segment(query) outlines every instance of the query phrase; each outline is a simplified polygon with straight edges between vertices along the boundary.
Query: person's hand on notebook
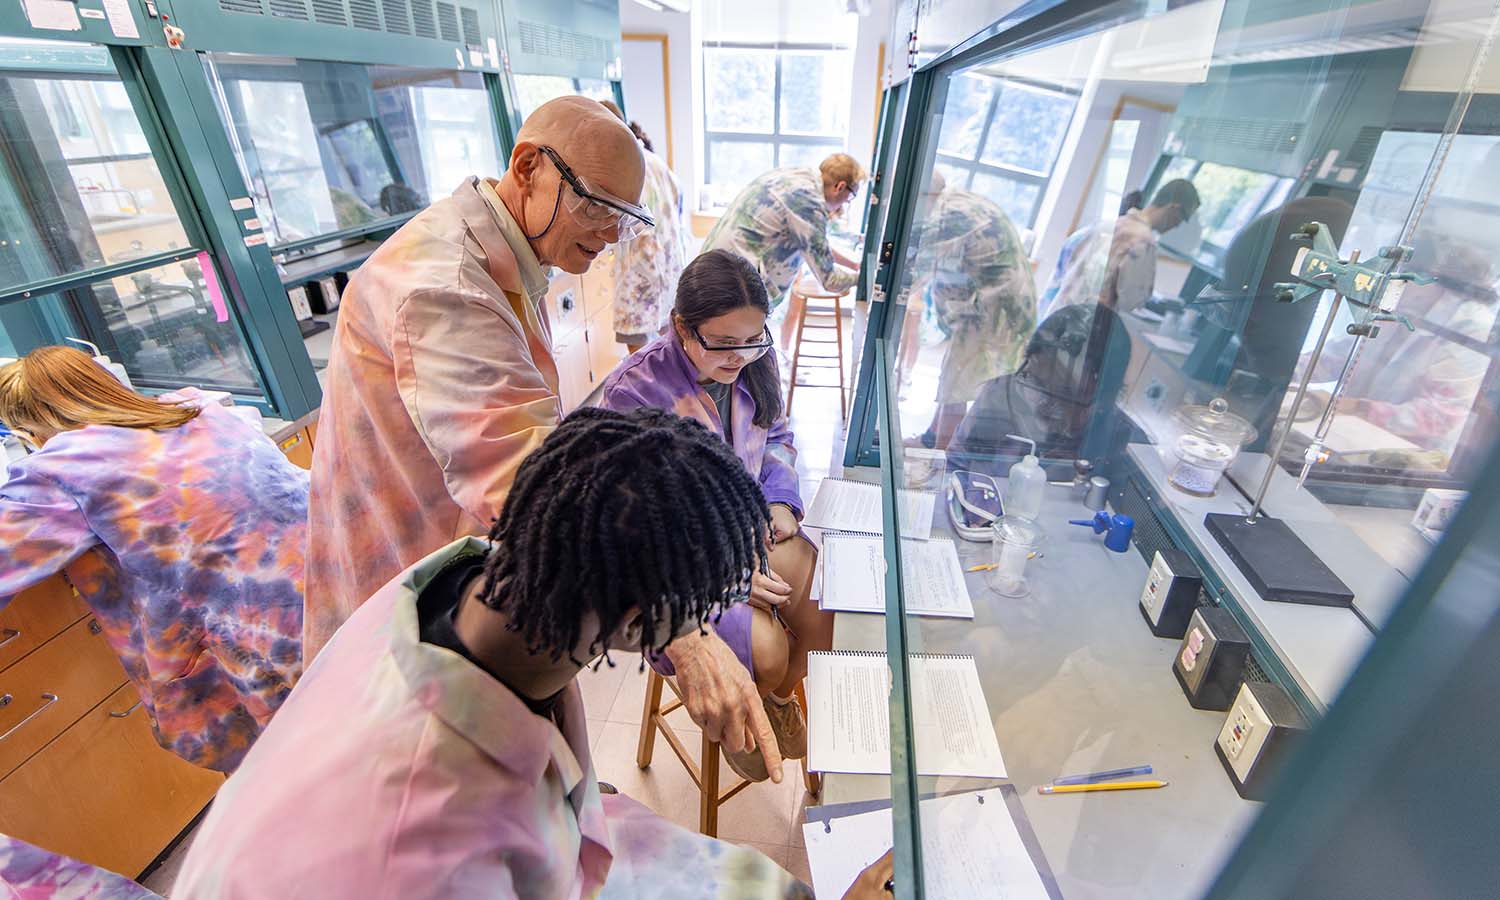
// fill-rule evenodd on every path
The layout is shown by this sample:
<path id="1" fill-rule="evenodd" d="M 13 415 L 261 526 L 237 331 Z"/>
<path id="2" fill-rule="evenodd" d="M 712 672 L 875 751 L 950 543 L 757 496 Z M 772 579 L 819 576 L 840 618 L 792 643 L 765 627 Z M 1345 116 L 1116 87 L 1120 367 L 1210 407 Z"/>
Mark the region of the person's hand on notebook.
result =
<path id="1" fill-rule="evenodd" d="M 772 614 L 791 600 L 792 587 L 773 571 L 768 569 L 767 573 L 755 573 L 752 577 L 751 591 L 749 597 L 749 604 Z"/>
<path id="2" fill-rule="evenodd" d="M 760 748 L 772 782 L 781 783 L 783 762 L 774 732 L 765 711 L 763 703 L 749 672 L 722 638 L 710 630 L 706 635 L 694 631 L 671 642 L 665 651 L 675 667 L 684 705 L 691 719 L 700 726 L 705 736 L 733 753 L 753 748 Z"/>
<path id="3" fill-rule="evenodd" d="M 894 870 L 892 849 L 864 870 L 851 885 L 844 895 L 843 900 L 879 900 L 893 896 L 893 886 Z"/>

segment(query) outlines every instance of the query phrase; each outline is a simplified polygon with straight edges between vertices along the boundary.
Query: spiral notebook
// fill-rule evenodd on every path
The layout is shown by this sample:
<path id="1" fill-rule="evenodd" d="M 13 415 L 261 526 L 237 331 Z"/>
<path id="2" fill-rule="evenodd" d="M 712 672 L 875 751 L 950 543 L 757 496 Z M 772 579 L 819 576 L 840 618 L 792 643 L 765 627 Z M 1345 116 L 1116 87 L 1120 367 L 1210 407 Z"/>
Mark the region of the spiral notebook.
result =
<path id="1" fill-rule="evenodd" d="M 862 774 L 889 774 L 891 746 L 888 706 L 892 680 L 885 652 L 872 651 L 810 652 L 807 685 L 809 736 L 807 764 L 811 771 Z M 909 657 L 911 711 L 917 774 L 1001 778 L 1008 777 L 972 655 L 913 655 Z"/>
<path id="2" fill-rule="evenodd" d="M 830 477 L 822 480 L 804 518 L 805 525 L 823 529 L 879 535 L 884 533 L 881 493 L 883 489 L 878 485 Z M 900 489 L 898 515 L 903 537 L 925 540 L 929 538 L 936 504 L 936 493 Z"/>
<path id="3" fill-rule="evenodd" d="M 1061 900 L 1062 896 L 1014 786 L 1007 784 L 981 791 L 923 798 L 919 806 L 924 895 L 933 900 L 972 900 L 979 897 L 1003 897 L 1009 900 Z M 890 801 L 809 807 L 803 829 L 813 889 L 816 897 L 842 897 L 864 868 L 880 858 L 894 844 Z"/>
<path id="4" fill-rule="evenodd" d="M 884 537 L 845 532 L 827 532 L 823 538 L 819 563 L 823 580 L 819 606 L 825 610 L 883 614 L 886 610 L 886 566 Z M 902 579 L 906 614 L 973 619 L 975 614 L 956 547 L 950 539 L 941 538 L 928 541 L 902 539 Z"/>

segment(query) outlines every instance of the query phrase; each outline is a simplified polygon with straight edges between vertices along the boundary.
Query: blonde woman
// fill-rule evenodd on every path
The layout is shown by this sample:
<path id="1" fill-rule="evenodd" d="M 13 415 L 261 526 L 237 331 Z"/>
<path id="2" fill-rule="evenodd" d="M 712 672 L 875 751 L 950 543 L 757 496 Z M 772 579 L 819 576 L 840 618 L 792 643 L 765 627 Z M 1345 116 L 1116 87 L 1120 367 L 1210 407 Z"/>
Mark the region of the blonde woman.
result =
<path id="1" fill-rule="evenodd" d="M 35 451 L 12 465 L 0 493 L 0 608 L 17 594 L 62 570 L 90 607 L 134 684 L 162 745 L 198 766 L 232 772 L 293 686 L 301 668 L 302 597 L 308 480 L 263 433 L 253 410 L 219 407 L 194 388 L 152 399 L 130 391 L 80 350 L 45 346 L 0 369 L 0 419 Z"/>

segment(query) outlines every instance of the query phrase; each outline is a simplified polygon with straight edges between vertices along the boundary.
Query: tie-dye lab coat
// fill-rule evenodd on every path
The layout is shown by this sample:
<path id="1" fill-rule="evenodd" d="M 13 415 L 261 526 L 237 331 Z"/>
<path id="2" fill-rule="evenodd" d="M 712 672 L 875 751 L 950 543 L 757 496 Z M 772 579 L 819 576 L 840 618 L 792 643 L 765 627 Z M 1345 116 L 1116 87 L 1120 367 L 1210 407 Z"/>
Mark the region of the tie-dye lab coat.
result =
<path id="1" fill-rule="evenodd" d="M 200 405 L 201 415 L 178 428 L 161 430 L 92 426 L 56 435 L 38 452 L 11 464 L 9 479 L 0 490 L 0 604 L 62 570 L 91 609 L 141 697 L 161 745 L 193 763 L 232 772 L 291 689 L 301 669 L 302 597 L 308 486 L 307 473 L 291 464 L 261 429 L 255 411 L 205 402 L 201 393 L 189 388 L 171 396 Z"/>
<path id="2" fill-rule="evenodd" d="M 968 191 L 949 189 L 936 196 L 915 227 L 915 276 L 951 336 L 940 370 L 938 401 L 944 404 L 975 401 L 984 382 L 1016 370 L 1036 324 L 1036 297 L 1030 264 L 1017 231 L 1003 210 L 989 199 Z"/>
<path id="3" fill-rule="evenodd" d="M 297 689 L 237 773 L 222 787 L 194 842 L 172 895 L 181 898 L 281 898 L 290 897 L 509 898 L 652 897 L 780 897 L 791 879 L 760 853 L 693 834 L 620 796 L 602 797 L 591 763 L 581 691 L 571 682 L 557 702 L 560 724 L 535 714 L 505 686 L 459 654 L 420 640 L 417 601 L 422 589 L 457 555 L 487 553 L 486 542 L 471 537 L 441 548 L 381 589 L 350 618 L 309 668 Z"/>
<path id="4" fill-rule="evenodd" d="M 756 178 L 737 195 L 705 239 L 702 250 L 728 249 L 756 264 L 767 287 L 773 307 L 782 301 L 804 261 L 824 288 L 839 293 L 853 287 L 858 273 L 838 268 L 827 239 L 829 215 L 819 170 L 812 168 L 784 168 L 770 171 Z"/>
<path id="5" fill-rule="evenodd" d="M 641 335 L 654 336 L 667 322 L 686 255 L 681 189 L 665 161 L 655 154 L 642 148 L 646 175 L 641 201 L 657 221 L 655 227 L 618 246 L 615 263 L 614 331 L 620 336 Z"/>
<path id="6" fill-rule="evenodd" d="M 339 625 L 369 596 L 404 569 L 460 536 L 487 533 L 523 458 L 540 444 L 561 416 L 549 328 L 540 300 L 548 287 L 544 272 L 489 181 L 471 178 L 400 228 L 354 273 L 341 303 L 320 416 L 311 487 L 304 655 L 311 661 Z"/>
<path id="7" fill-rule="evenodd" d="M 0 834 L 0 896 L 10 900 L 162 900 L 158 895 L 124 876 L 46 851 L 28 843 Z"/>
<path id="8" fill-rule="evenodd" d="M 1043 317 L 1072 305 L 1102 303 L 1109 305 L 1119 314 L 1129 312 L 1151 299 L 1154 287 L 1158 242 L 1156 233 L 1142 210 L 1132 209 L 1113 222 L 1094 225 L 1081 237 L 1076 234 L 1067 241 L 1071 248 L 1065 268 L 1046 292 L 1053 297 L 1050 303 L 1042 312 Z"/>
<path id="9" fill-rule="evenodd" d="M 698 383 L 698 374 L 674 333 L 668 333 L 631 356 L 606 379 L 599 405 L 608 409 L 627 411 L 643 407 L 657 408 L 700 421 L 718 435 L 726 434 L 716 403 Z M 757 407 L 742 379 L 735 383 L 728 434 L 733 450 L 749 472 L 758 479 L 767 504 L 786 503 L 800 518 L 804 512 L 800 493 L 793 434 L 784 415 L 767 428 L 752 423 Z"/>

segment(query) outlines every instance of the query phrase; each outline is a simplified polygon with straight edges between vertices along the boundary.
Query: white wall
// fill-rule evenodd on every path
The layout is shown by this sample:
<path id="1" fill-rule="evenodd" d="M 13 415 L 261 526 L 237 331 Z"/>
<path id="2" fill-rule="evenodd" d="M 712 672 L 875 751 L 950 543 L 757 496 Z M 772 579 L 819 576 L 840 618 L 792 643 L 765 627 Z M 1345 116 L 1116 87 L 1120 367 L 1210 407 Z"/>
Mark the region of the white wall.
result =
<path id="1" fill-rule="evenodd" d="M 658 12 L 652 11 L 632 0 L 620 0 L 621 33 L 667 34 L 672 128 L 671 136 L 651 134 L 661 156 L 666 157 L 666 143 L 671 143 L 674 170 L 684 190 L 686 209 L 697 209 L 698 160 L 701 152 L 696 148 L 694 135 L 693 68 L 691 14 L 665 10 Z M 629 84 L 633 74 L 628 69 L 623 72 L 623 81 Z"/>
<path id="2" fill-rule="evenodd" d="M 881 93 L 880 46 L 887 40 L 891 28 L 892 0 L 872 0 L 870 14 L 859 19 L 854 55 L 853 94 L 851 99 L 849 133 L 846 145 L 849 153 L 872 169 L 875 137 L 878 125 L 876 107 Z"/>

